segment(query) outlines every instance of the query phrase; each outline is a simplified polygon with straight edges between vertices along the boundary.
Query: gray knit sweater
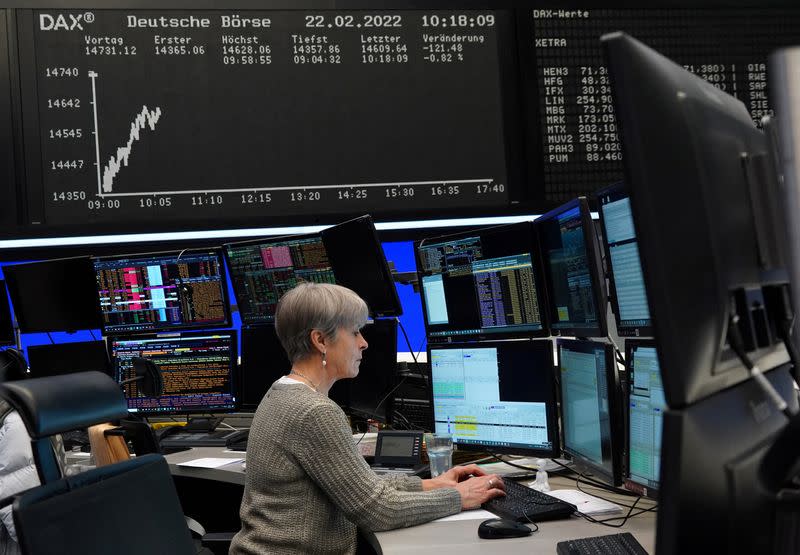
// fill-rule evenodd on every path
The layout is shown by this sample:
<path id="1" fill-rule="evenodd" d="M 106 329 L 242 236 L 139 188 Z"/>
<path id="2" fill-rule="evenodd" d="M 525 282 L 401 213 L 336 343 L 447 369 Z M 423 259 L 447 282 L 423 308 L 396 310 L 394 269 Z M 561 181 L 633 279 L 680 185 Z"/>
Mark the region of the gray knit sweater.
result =
<path id="1" fill-rule="evenodd" d="M 240 513 L 243 528 L 233 538 L 230 555 L 259 555 L 267 553 L 355 553 L 357 528 L 378 531 L 411 526 L 460 511 L 460 496 L 455 489 L 446 488 L 422 492 L 422 480 L 416 477 L 379 477 L 371 470 L 357 450 L 344 413 L 333 401 L 302 384 L 274 383 L 256 410 L 248 441 L 246 481 Z"/>

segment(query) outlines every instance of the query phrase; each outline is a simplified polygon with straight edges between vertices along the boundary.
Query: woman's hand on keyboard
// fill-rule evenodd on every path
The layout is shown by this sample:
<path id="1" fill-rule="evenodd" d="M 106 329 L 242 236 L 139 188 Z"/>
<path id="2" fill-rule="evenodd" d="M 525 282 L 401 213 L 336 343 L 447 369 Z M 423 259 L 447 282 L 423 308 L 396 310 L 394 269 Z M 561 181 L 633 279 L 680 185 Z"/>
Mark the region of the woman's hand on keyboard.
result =
<path id="1" fill-rule="evenodd" d="M 456 484 L 455 489 L 460 493 L 462 510 L 474 509 L 491 499 L 500 496 L 505 495 L 503 479 L 496 475 L 492 474 L 469 478 Z"/>
<path id="2" fill-rule="evenodd" d="M 455 488 L 461 482 L 471 477 L 479 477 L 487 475 L 480 467 L 474 464 L 457 466 L 434 478 L 423 481 L 423 490 L 443 488 Z"/>

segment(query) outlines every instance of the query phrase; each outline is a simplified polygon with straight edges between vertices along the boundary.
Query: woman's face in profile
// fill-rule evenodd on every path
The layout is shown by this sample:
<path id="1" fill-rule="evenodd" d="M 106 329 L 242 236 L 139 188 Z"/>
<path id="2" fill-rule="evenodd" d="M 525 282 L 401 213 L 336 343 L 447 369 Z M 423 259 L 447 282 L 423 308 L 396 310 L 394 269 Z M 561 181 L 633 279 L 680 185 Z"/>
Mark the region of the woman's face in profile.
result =
<path id="1" fill-rule="evenodd" d="M 363 350 L 367 348 L 368 344 L 361 334 L 359 330 L 355 330 L 343 328 L 337 329 L 336 339 L 328 346 L 326 357 L 328 367 L 338 379 L 355 378 L 358 374 Z"/>

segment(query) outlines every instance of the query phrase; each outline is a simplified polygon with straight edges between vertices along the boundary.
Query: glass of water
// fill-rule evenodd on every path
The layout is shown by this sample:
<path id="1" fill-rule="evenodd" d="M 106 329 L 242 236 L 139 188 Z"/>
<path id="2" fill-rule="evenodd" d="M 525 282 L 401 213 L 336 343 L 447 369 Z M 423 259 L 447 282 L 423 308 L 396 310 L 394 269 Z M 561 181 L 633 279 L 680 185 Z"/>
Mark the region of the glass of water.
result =
<path id="1" fill-rule="evenodd" d="M 430 466 L 431 478 L 435 477 L 449 470 L 452 466 L 452 460 L 453 444 L 451 435 L 442 433 L 425 433 L 425 440 Z"/>

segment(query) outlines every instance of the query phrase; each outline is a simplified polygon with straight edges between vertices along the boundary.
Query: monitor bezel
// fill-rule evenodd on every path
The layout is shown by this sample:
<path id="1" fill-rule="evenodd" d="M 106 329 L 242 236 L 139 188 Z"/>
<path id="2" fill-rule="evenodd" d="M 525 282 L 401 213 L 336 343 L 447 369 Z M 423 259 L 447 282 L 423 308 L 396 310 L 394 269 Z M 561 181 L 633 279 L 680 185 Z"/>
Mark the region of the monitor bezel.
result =
<path id="1" fill-rule="evenodd" d="M 585 243 L 594 303 L 597 315 L 597 326 L 572 324 L 568 326 L 558 326 L 553 313 L 555 304 L 550 294 L 548 319 L 550 326 L 550 331 L 553 336 L 563 336 L 585 338 L 604 338 L 608 336 L 607 315 L 607 296 L 605 288 L 605 277 L 602 266 L 602 260 L 599 244 L 586 197 L 580 196 L 542 215 L 533 222 L 537 232 L 539 250 L 542 261 L 543 277 L 548 294 L 552 289 L 548 258 L 545 253 L 540 227 L 555 220 L 562 214 L 577 207 L 580 213 L 581 225 Z"/>
<path id="2" fill-rule="evenodd" d="M 92 257 L 95 275 L 96 297 L 98 310 L 100 311 L 102 324 L 101 328 L 104 335 L 111 337 L 132 336 L 138 336 L 144 334 L 178 332 L 182 331 L 225 328 L 232 325 L 232 318 L 230 300 L 228 296 L 227 277 L 223 256 L 220 247 L 150 252 L 98 257 Z M 215 254 L 218 261 L 221 296 L 224 315 L 224 321 L 209 323 L 200 323 L 192 322 L 166 327 L 157 326 L 149 329 L 137 330 L 114 329 L 109 327 L 102 318 L 104 314 L 100 304 L 100 291 L 95 262 L 113 261 L 131 259 L 174 255 L 179 258 L 187 254 Z"/>
<path id="3" fill-rule="evenodd" d="M 413 248 L 417 279 L 419 286 L 423 322 L 428 344 L 447 344 L 452 342 L 481 341 L 489 341 L 524 338 L 545 338 L 550 337 L 549 313 L 549 296 L 547 292 L 542 260 L 535 228 L 532 221 L 526 221 L 510 224 L 506 224 L 472 229 L 455 233 L 430 237 L 413 242 Z M 508 230 L 512 232 L 516 229 L 529 233 L 531 240 L 530 251 L 533 276 L 540 310 L 541 330 L 526 330 L 499 332 L 487 332 L 482 330 L 476 333 L 458 333 L 454 332 L 440 335 L 431 335 L 427 314 L 427 306 L 422 283 L 423 277 L 429 275 L 422 270 L 423 266 L 421 262 L 420 249 L 427 243 L 452 241 L 480 235 L 484 233 L 501 232 Z"/>
<path id="4" fill-rule="evenodd" d="M 615 319 L 617 335 L 621 337 L 654 337 L 654 328 L 652 324 L 652 312 L 650 316 L 650 324 L 641 326 L 630 326 L 622 323 L 613 265 L 611 255 L 611 249 L 605 223 L 605 216 L 601 197 L 607 195 L 617 195 L 630 198 L 630 194 L 623 181 L 614 184 L 596 191 L 594 195 L 598 206 L 599 219 L 603 234 L 602 247 L 607 270 L 606 275 L 608 283 L 608 299 Z M 634 238 L 638 249 L 638 238 Z M 642 270 L 642 281 L 644 277 Z"/>
<path id="5" fill-rule="evenodd" d="M 552 442 L 551 449 L 545 449 L 509 447 L 481 444 L 467 444 L 459 442 L 454 438 L 454 443 L 459 450 L 470 451 L 488 451 L 492 453 L 500 454 L 534 456 L 549 458 L 560 456 L 561 450 L 560 424 L 558 402 L 558 389 L 555 364 L 551 364 L 551 370 L 545 372 L 549 382 L 551 404 L 546 403 L 548 436 Z M 490 347 L 497 344 L 530 344 L 549 352 L 551 363 L 553 362 L 553 349 L 554 343 L 552 339 L 509 339 L 496 341 L 483 341 L 455 342 L 440 344 L 428 344 L 427 349 L 428 360 L 431 365 L 430 374 L 429 400 L 432 413 L 432 422 L 434 432 L 436 424 L 436 408 L 433 392 L 433 368 L 431 362 L 431 350 L 436 349 L 443 349 L 471 347 Z"/>
<path id="6" fill-rule="evenodd" d="M 231 344 L 230 370 L 231 388 L 234 400 L 233 406 L 228 408 L 211 408 L 205 407 L 179 408 L 168 410 L 129 409 L 130 412 L 147 416 L 196 414 L 211 413 L 230 413 L 238 411 L 240 404 L 239 386 L 240 387 L 238 364 L 238 346 L 236 329 L 225 329 L 223 330 L 195 331 L 187 332 L 138 334 L 134 336 L 126 335 L 115 335 L 107 338 L 109 355 L 113 374 L 113 378 L 116 382 L 119 377 L 118 366 L 114 352 L 114 341 L 118 339 L 126 341 L 137 341 L 151 339 L 166 339 L 202 337 L 212 335 L 230 336 Z M 128 403 L 127 395 L 124 402 Z"/>
<path id="7" fill-rule="evenodd" d="M 633 353 L 634 349 L 642 347 L 650 347 L 657 349 L 656 343 L 654 339 L 625 339 L 625 374 L 627 385 L 623 388 L 624 394 L 625 451 L 625 462 L 623 478 L 623 487 L 642 496 L 656 500 L 659 498 L 659 494 L 661 482 L 660 469 L 659 470 L 659 479 L 657 487 L 632 479 L 630 471 L 631 466 L 630 461 L 630 404 L 631 392 L 633 385 L 633 375 L 631 372 L 631 364 L 633 360 Z M 665 411 L 668 409 L 665 404 Z"/>
<path id="8" fill-rule="evenodd" d="M 271 245 L 275 243 L 307 239 L 317 239 L 325 246 L 320 233 L 308 233 L 306 234 L 296 234 L 264 237 L 242 241 L 223 243 L 221 248 L 225 262 L 229 271 L 231 285 L 240 315 L 242 326 L 257 326 L 267 324 L 274 324 L 275 319 L 274 314 L 268 318 L 260 318 L 252 320 L 245 320 L 240 308 L 241 300 L 246 297 L 244 291 L 238 291 L 234 281 L 229 248 L 244 247 L 256 245 Z M 332 265 L 330 270 L 333 271 Z M 326 251 L 327 257 L 327 246 Z"/>
<path id="9" fill-rule="evenodd" d="M 576 339 L 556 338 L 556 345 L 557 357 L 558 388 L 562 436 L 561 440 L 562 452 L 571 458 L 574 466 L 583 473 L 591 473 L 613 486 L 622 485 L 624 456 L 623 451 L 625 447 L 622 399 L 618 369 L 613 345 L 601 342 Z M 611 465 L 611 473 L 607 469 L 567 446 L 563 422 L 564 417 L 563 382 L 560 375 L 561 371 L 562 346 L 572 346 L 584 349 L 602 348 L 605 361 L 605 370 L 607 385 L 609 409 L 609 421 Z"/>

